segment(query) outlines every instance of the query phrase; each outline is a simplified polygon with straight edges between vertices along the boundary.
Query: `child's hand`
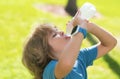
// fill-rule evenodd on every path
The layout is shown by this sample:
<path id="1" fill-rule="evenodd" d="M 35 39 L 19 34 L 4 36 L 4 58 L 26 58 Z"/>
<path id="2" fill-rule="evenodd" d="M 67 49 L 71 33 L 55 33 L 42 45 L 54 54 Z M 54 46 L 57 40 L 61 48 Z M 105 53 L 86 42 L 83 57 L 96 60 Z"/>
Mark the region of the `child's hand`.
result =
<path id="1" fill-rule="evenodd" d="M 80 10 L 77 11 L 77 12 L 71 21 L 70 21 L 74 28 L 76 25 L 80 25 L 81 27 L 86 29 L 87 31 L 87 28 L 88 20 L 84 20 L 82 19 L 80 14 Z"/>

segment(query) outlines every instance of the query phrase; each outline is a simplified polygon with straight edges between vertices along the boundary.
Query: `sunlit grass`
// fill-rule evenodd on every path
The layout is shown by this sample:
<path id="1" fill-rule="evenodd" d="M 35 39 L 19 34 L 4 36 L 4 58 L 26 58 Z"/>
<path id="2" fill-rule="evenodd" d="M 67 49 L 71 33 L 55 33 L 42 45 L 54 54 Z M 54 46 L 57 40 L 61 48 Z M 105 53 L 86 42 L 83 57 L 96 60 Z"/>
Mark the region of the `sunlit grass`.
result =
<path id="1" fill-rule="evenodd" d="M 35 9 L 34 6 L 35 3 L 44 4 L 49 4 L 60 5 L 65 6 L 67 1 L 68 0 L 1 0 L 0 3 L 0 46 L 0 78 L 3 79 L 31 79 L 32 77 L 25 67 L 23 66 L 21 62 L 22 52 L 23 47 L 26 36 L 28 35 L 32 27 L 32 24 L 37 22 L 44 23 L 42 22 L 47 22 L 52 23 L 56 25 L 61 29 L 65 31 L 65 26 L 67 22 L 68 21 L 69 21 L 71 17 L 65 16 L 67 17 L 57 16 L 51 13 L 44 12 L 40 10 Z M 111 32 L 117 37 L 119 36 L 120 24 L 120 12 L 118 9 L 120 1 L 118 0 L 113 0 L 115 1 L 109 0 L 109 4 L 108 1 L 98 0 L 99 1 L 87 0 L 95 4 L 96 7 L 103 17 L 98 19 L 92 19 L 92 21 L 93 21 L 100 25 L 104 28 Z M 119 79 L 119 76 L 114 73 L 109 67 L 107 63 L 108 62 L 105 62 L 103 58 L 96 60 L 95 63 L 94 67 L 90 67 L 88 70 L 89 76 L 90 79 Z M 118 63 L 120 63 L 119 56 L 120 56 L 118 47 L 117 49 L 116 47 L 109 55 Z M 90 45 L 86 39 L 83 46 L 83 47 L 88 46 Z M 84 0 L 80 1 L 78 1 L 78 6 L 79 6 L 86 1 Z"/>

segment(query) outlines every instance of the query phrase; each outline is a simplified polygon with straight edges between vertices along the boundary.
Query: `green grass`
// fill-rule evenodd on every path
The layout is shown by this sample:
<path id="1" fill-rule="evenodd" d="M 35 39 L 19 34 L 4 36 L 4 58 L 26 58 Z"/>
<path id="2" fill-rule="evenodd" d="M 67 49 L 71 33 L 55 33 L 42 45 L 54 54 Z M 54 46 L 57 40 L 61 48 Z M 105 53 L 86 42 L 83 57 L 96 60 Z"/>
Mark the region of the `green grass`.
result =
<path id="1" fill-rule="evenodd" d="M 37 3 L 41 4 L 45 4 L 60 5 L 65 6 L 67 1 L 68 0 L 0 0 L 0 73 L 0 78 L 3 79 L 32 79 L 32 77 L 25 67 L 21 64 L 22 51 L 24 43 L 26 37 L 29 33 L 33 23 L 38 22 L 49 22 L 59 26 L 62 30 L 65 30 L 65 26 L 68 20 L 70 20 L 70 17 L 66 17 L 56 16 L 53 14 L 44 12 L 40 10 L 36 10 L 33 6 L 33 4 Z M 120 37 L 119 35 L 120 25 L 120 10 L 118 9 L 120 1 L 118 0 L 111 0 L 107 1 L 101 0 L 93 1 L 95 0 L 87 0 L 89 1 L 93 3 L 94 3 L 97 8 L 97 10 L 101 13 L 103 17 L 99 19 L 92 19 L 92 21 L 93 21 L 100 25 L 104 28 L 113 33 L 116 37 Z M 96 60 L 93 67 L 90 67 L 88 70 L 89 75 L 89 79 L 119 79 L 119 76 L 114 72 L 112 70 L 108 64 L 104 59 L 105 58 L 101 58 L 97 60 Z M 111 51 L 109 55 L 118 63 L 120 63 L 119 56 L 120 56 L 119 49 L 116 47 L 115 49 Z M 78 1 L 78 6 L 79 6 L 86 1 L 84 0 L 80 1 Z M 83 46 L 88 46 L 87 42 L 86 40 Z"/>

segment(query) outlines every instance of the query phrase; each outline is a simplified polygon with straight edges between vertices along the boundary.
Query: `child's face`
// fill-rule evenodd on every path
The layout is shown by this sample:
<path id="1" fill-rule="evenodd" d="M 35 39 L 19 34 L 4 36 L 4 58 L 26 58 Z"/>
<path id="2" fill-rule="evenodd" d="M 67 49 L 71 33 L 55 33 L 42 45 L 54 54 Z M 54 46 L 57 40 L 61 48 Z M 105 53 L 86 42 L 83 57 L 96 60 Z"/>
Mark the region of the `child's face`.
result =
<path id="1" fill-rule="evenodd" d="M 71 38 L 71 37 L 66 35 L 65 33 L 64 35 L 64 32 L 57 29 L 58 28 L 53 28 L 53 31 L 50 35 L 48 41 L 49 45 L 52 46 L 53 50 L 55 53 L 59 53 L 62 52 L 62 51 L 67 44 Z"/>

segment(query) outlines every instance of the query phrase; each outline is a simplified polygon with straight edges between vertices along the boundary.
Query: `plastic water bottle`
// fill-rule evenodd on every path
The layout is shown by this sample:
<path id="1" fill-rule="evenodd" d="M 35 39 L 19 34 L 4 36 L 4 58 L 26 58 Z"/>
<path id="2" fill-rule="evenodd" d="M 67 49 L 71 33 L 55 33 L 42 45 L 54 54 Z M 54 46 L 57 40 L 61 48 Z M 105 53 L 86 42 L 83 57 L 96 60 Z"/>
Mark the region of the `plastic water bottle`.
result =
<path id="1" fill-rule="evenodd" d="M 80 13 L 80 18 L 88 20 L 94 16 L 96 12 L 96 9 L 94 5 L 88 2 L 87 2 L 83 4 L 80 9 L 81 15 Z M 68 35 L 72 35 L 71 34 L 73 27 L 67 26 L 66 30 L 66 34 Z"/>
<path id="2" fill-rule="evenodd" d="M 88 2 L 87 2 L 85 3 L 84 3 L 80 9 L 81 15 L 79 16 L 83 19 L 87 19 L 88 20 L 94 16 L 96 12 L 96 9 L 94 5 Z"/>
<path id="3" fill-rule="evenodd" d="M 71 36 L 71 31 L 72 33 L 73 26 L 67 26 L 66 29 L 66 34 L 69 36 Z"/>

